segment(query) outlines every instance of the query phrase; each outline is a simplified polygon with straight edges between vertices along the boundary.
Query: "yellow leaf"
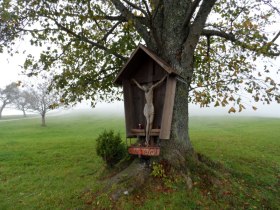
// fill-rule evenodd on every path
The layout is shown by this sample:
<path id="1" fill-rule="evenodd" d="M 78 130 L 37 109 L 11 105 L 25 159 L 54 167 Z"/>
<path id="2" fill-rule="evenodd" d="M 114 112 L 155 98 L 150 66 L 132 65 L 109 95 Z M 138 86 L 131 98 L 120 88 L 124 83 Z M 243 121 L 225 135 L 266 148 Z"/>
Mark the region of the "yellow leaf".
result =
<path id="1" fill-rule="evenodd" d="M 219 102 L 217 100 L 214 106 L 215 107 L 220 106 Z"/>
<path id="2" fill-rule="evenodd" d="M 198 87 L 202 87 L 203 83 L 202 85 L 202 82 L 198 82 L 197 85 Z"/>
<path id="3" fill-rule="evenodd" d="M 239 112 L 240 112 L 244 109 L 246 108 L 241 104 L 239 104 Z"/>
<path id="4" fill-rule="evenodd" d="M 275 88 L 271 88 L 267 90 L 266 89 L 266 93 L 271 93 L 274 89 Z"/>
<path id="5" fill-rule="evenodd" d="M 231 107 L 228 112 L 229 113 L 233 112 L 234 114 L 236 111 L 234 107 Z"/>
<path id="6" fill-rule="evenodd" d="M 232 95 L 229 99 L 229 101 L 235 101 L 234 97 Z"/>
<path id="7" fill-rule="evenodd" d="M 228 101 L 226 100 L 226 96 L 223 100 L 223 103 L 228 104 Z"/>

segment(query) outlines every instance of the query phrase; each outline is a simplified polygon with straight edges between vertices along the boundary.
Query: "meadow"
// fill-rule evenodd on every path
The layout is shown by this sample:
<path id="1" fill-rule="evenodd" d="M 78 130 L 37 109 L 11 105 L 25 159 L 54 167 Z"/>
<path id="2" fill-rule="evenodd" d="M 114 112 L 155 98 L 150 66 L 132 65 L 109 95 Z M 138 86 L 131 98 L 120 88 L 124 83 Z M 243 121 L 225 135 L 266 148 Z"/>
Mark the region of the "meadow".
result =
<path id="1" fill-rule="evenodd" d="M 106 168 L 102 160 L 95 153 L 96 137 L 105 129 L 112 129 L 118 132 L 124 137 L 124 120 L 122 116 L 115 114 L 89 113 L 69 114 L 57 116 L 48 116 L 47 121 L 47 127 L 40 127 L 40 118 L 24 119 L 9 121 L 0 120 L 0 210 L 21 209 L 111 209 L 209 209 L 277 209 L 280 205 L 280 131 L 280 118 L 234 117 L 190 117 L 190 131 L 193 144 L 196 151 L 206 156 L 223 167 L 220 175 L 227 184 L 223 185 L 223 189 L 212 187 L 211 190 L 202 187 L 194 181 L 194 186 L 190 191 L 180 182 L 172 183 L 171 190 L 164 191 L 152 190 L 145 193 L 141 192 L 124 197 L 117 203 L 112 203 L 106 194 L 94 198 L 94 192 L 101 188 Z"/>

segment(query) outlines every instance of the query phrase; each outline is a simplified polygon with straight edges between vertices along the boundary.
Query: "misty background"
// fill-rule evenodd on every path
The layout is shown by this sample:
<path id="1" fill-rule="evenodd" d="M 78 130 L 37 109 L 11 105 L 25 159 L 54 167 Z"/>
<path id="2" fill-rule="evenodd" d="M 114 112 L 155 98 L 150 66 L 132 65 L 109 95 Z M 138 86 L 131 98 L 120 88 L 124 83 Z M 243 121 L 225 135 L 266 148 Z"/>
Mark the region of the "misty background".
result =
<path id="1" fill-rule="evenodd" d="M 232 105 L 232 103 L 225 107 L 214 107 L 214 105 L 207 107 L 200 108 L 198 105 L 190 104 L 189 110 L 190 116 L 253 116 L 272 117 L 276 117 L 280 118 L 280 105 L 275 102 L 268 105 L 263 105 L 261 102 L 257 103 L 253 101 L 248 101 L 245 105 L 246 109 L 239 113 L 239 112 L 228 114 L 228 111 Z M 26 56 L 21 54 L 16 54 L 12 57 L 6 53 L 2 53 L 4 54 L 0 54 L 0 88 L 3 88 L 7 85 L 13 82 L 21 81 L 26 84 L 32 84 L 32 82 L 36 82 L 37 78 L 29 78 L 22 74 L 22 70 L 20 66 L 24 63 Z M 124 115 L 124 107 L 123 102 L 120 101 L 112 103 L 107 103 L 101 102 L 97 103 L 95 108 L 90 107 L 90 102 L 85 102 L 82 103 L 70 108 L 66 109 L 61 109 L 52 111 L 53 114 L 60 114 L 72 112 L 83 111 L 92 111 L 93 108 L 95 112 L 114 113 Z M 30 46 L 25 42 L 22 42 L 15 46 L 19 51 L 23 51 L 28 48 L 28 51 L 32 51 L 32 54 L 39 55 L 41 49 Z M 3 116 L 8 115 L 21 115 L 23 112 L 13 109 L 7 107 L 3 111 Z M 275 71 L 280 68 L 280 58 L 275 59 L 272 64 L 275 66 Z M 272 72 L 272 78 L 279 82 L 280 80 L 280 75 Z M 256 106 L 258 110 L 254 111 L 252 108 L 252 106 Z"/>

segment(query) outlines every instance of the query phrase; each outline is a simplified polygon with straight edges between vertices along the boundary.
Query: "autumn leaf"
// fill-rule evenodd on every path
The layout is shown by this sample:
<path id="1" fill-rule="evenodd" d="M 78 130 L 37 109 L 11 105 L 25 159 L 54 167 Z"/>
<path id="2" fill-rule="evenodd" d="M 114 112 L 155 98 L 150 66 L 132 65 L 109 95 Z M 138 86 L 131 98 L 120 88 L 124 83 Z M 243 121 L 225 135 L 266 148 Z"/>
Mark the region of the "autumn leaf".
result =
<path id="1" fill-rule="evenodd" d="M 271 88 L 267 90 L 266 89 L 266 93 L 271 93 L 274 89 L 275 88 Z"/>
<path id="2" fill-rule="evenodd" d="M 241 104 L 239 104 L 239 112 L 240 112 L 244 109 L 246 108 Z"/>
<path id="3" fill-rule="evenodd" d="M 219 102 L 217 100 L 214 106 L 215 107 L 220 106 Z"/>
<path id="4" fill-rule="evenodd" d="M 228 104 L 228 100 L 227 102 L 226 98 L 225 96 L 222 102 L 222 106 L 224 107 Z"/>
<path id="5" fill-rule="evenodd" d="M 202 87 L 203 83 L 202 85 L 202 82 L 198 82 L 197 85 L 198 87 Z"/>
<path id="6" fill-rule="evenodd" d="M 236 111 L 234 107 L 231 107 L 228 112 L 230 115 L 231 112 L 235 113 Z"/>
<path id="7" fill-rule="evenodd" d="M 232 95 L 229 99 L 229 101 L 235 101 L 234 97 Z"/>

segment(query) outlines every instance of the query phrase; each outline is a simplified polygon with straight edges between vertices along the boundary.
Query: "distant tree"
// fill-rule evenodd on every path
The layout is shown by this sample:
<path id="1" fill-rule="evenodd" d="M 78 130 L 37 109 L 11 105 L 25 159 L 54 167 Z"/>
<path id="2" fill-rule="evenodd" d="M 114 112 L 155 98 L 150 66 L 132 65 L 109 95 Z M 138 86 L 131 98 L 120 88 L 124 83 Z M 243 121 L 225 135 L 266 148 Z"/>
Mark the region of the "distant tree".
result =
<path id="1" fill-rule="evenodd" d="M 5 107 L 9 104 L 13 103 L 18 96 L 19 94 L 18 86 L 16 82 L 15 84 L 14 82 L 8 85 L 3 89 L 0 88 L 0 118 L 2 118 L 2 113 Z"/>
<path id="2" fill-rule="evenodd" d="M 33 97 L 32 96 L 30 92 L 31 91 L 25 90 L 19 92 L 19 96 L 14 100 L 13 104 L 15 105 L 16 109 L 17 109 L 23 112 L 24 117 L 26 117 L 26 112 L 28 109 L 30 103 Z"/>
<path id="3" fill-rule="evenodd" d="M 27 105 L 28 110 L 34 111 L 40 114 L 41 116 L 42 121 L 41 125 L 46 127 L 46 120 L 45 120 L 47 112 L 56 108 L 58 108 L 60 103 L 58 95 L 52 92 L 48 91 L 49 83 L 45 82 L 40 84 L 35 88 L 33 88 L 29 90 L 28 107 Z"/>

